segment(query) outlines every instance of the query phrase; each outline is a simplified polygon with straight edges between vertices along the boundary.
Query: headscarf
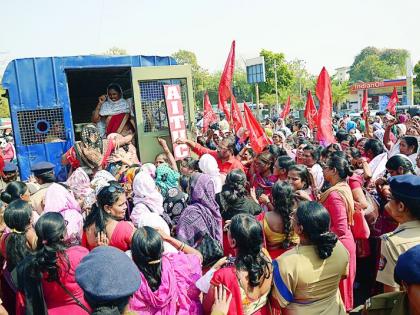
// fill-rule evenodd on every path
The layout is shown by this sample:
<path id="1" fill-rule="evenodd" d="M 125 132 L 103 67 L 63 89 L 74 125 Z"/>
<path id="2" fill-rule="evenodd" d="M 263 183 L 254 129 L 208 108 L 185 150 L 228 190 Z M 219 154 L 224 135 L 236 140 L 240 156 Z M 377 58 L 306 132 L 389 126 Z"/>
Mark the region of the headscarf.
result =
<path id="1" fill-rule="evenodd" d="M 202 313 L 202 308 L 199 297 L 201 293 L 194 283 L 201 277 L 201 265 L 197 256 L 191 254 L 187 255 L 183 253 L 175 253 L 177 254 L 163 255 L 161 258 L 161 284 L 157 290 L 152 291 L 148 284 L 147 280 L 141 272 L 141 286 L 133 295 L 129 302 L 129 309 L 139 314 L 149 315 L 154 314 L 168 315 L 173 314 L 191 314 L 196 315 Z"/>
<path id="2" fill-rule="evenodd" d="M 347 124 L 346 129 L 348 133 L 351 129 L 355 129 L 357 128 L 357 124 L 353 121 L 352 122 L 351 120 L 347 122 Z"/>
<path id="3" fill-rule="evenodd" d="M 300 130 L 300 131 L 304 132 L 305 136 L 306 137 L 311 138 L 311 133 L 309 127 L 305 125 L 304 124 Z"/>
<path id="4" fill-rule="evenodd" d="M 141 171 L 134 177 L 133 187 L 133 191 L 134 195 L 133 200 L 134 205 L 137 205 L 139 203 L 143 204 L 147 206 L 151 212 L 157 212 L 160 216 L 164 212 L 163 207 L 163 198 L 157 189 L 156 185 L 152 177 L 146 172 Z"/>
<path id="5" fill-rule="evenodd" d="M 383 129 L 381 124 L 377 122 L 374 122 L 372 126 L 373 126 L 373 129 L 374 131 L 378 130 L 382 130 Z"/>
<path id="6" fill-rule="evenodd" d="M 201 171 L 205 174 L 207 174 L 212 178 L 214 185 L 215 192 L 216 194 L 222 191 L 222 180 L 220 174 L 219 168 L 216 159 L 211 155 L 209 154 L 205 154 L 200 157 L 199 163 L 199 167 Z"/>
<path id="7" fill-rule="evenodd" d="M 136 175 L 141 169 L 138 167 L 130 167 L 125 173 L 124 178 L 124 182 L 131 184 L 133 184 L 134 179 Z"/>
<path id="8" fill-rule="evenodd" d="M 141 166 L 141 171 L 145 171 L 146 172 L 154 179 L 156 178 L 156 166 L 152 163 L 146 163 Z"/>
<path id="9" fill-rule="evenodd" d="M 77 141 L 74 146 L 76 153 L 77 158 L 83 166 L 84 164 L 92 169 L 96 169 L 100 167 L 104 159 L 104 152 L 107 152 L 109 141 L 102 141 L 100 133 L 97 127 L 93 124 L 89 124 L 83 127 L 81 135 L 81 141 Z"/>
<path id="10" fill-rule="evenodd" d="M 399 122 L 402 124 L 403 124 L 408 121 L 408 119 L 407 115 L 403 114 L 402 114 L 397 118 L 399 118 Z"/>
<path id="11" fill-rule="evenodd" d="M 379 130 L 374 131 L 374 133 L 373 133 L 375 137 L 383 143 L 384 136 L 385 132 L 383 129 L 379 129 Z"/>
<path id="12" fill-rule="evenodd" d="M 167 191 L 171 188 L 177 187 L 180 176 L 179 172 L 176 171 L 171 168 L 168 164 L 164 163 L 164 164 L 159 165 L 156 170 L 156 184 L 160 189 L 161 193 L 163 197 L 166 197 L 167 193 Z"/>
<path id="13" fill-rule="evenodd" d="M 94 190 L 90 187 L 90 181 L 89 177 L 83 169 L 83 168 L 79 167 L 73 172 L 66 182 L 66 185 L 70 188 L 73 193 L 75 198 L 83 200 L 83 208 L 90 208 L 95 201 L 95 194 Z"/>
<path id="14" fill-rule="evenodd" d="M 192 246 L 194 246 L 207 234 L 222 243 L 222 220 L 218 205 L 215 199 L 214 186 L 210 176 L 206 174 L 194 173 L 191 178 L 190 188 L 191 187 L 190 205 L 186 208 L 184 210 L 178 222 L 177 229 L 177 237 Z"/>
<path id="15" fill-rule="evenodd" d="M 75 199 L 72 193 L 71 193 L 62 185 L 54 183 L 47 189 L 45 196 L 45 202 L 44 213 L 51 212 L 56 212 L 61 214 L 67 223 L 65 239 L 66 242 L 73 245 L 78 245 L 80 244 L 83 227 L 83 218 L 81 214 L 81 209 L 78 203 Z"/>
<path id="16" fill-rule="evenodd" d="M 407 128 L 405 124 L 398 124 L 396 125 L 398 132 L 398 136 L 404 136 L 406 134 L 407 130 Z"/>
<path id="17" fill-rule="evenodd" d="M 266 135 L 271 138 L 273 134 L 273 130 L 270 128 L 266 127 L 265 129 L 264 127 L 265 133 Z"/>
<path id="18" fill-rule="evenodd" d="M 96 173 L 91 183 L 92 188 L 95 190 L 95 193 L 97 196 L 101 189 L 105 187 L 109 186 L 109 182 L 114 181 L 116 181 L 116 179 L 112 174 L 105 170 L 101 170 Z"/>
<path id="19" fill-rule="evenodd" d="M 131 113 L 131 108 L 130 103 L 126 100 L 124 98 L 122 89 L 120 85 L 113 83 L 111 83 L 107 88 L 107 95 L 111 88 L 113 89 L 116 87 L 121 96 L 120 99 L 114 102 L 108 98 L 107 99 L 102 105 L 100 110 L 99 113 L 100 116 L 110 116 L 125 113 Z"/>

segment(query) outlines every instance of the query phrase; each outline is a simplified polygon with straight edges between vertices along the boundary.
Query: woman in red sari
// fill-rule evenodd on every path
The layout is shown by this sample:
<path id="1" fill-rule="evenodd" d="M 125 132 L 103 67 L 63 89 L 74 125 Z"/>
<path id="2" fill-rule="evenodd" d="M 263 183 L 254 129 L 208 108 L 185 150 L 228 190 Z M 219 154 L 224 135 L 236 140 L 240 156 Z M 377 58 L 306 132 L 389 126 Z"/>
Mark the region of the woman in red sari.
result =
<path id="1" fill-rule="evenodd" d="M 91 211 L 87 217 L 84 226 L 84 231 L 82 241 L 82 245 L 90 250 L 99 245 L 106 244 L 110 246 L 116 247 L 123 251 L 128 251 L 131 247 L 131 242 L 135 229 L 133 224 L 127 221 L 123 221 L 126 213 L 127 207 L 126 197 L 124 189 L 116 182 L 110 182 L 109 185 L 102 188 L 97 195 L 97 204 L 94 204 Z"/>
<path id="2" fill-rule="evenodd" d="M 345 158 L 336 155 L 332 155 L 327 161 L 323 171 L 325 180 L 332 186 L 320 195 L 320 201 L 330 214 L 331 218 L 331 232 L 335 233 L 349 253 L 349 270 L 348 277 L 340 282 L 340 292 L 347 311 L 350 311 L 353 307 L 353 287 L 356 271 L 356 244 L 350 227 L 353 225 L 354 201 L 351 189 L 347 183 L 347 178 L 353 175 L 348 162 Z"/>
<path id="3" fill-rule="evenodd" d="M 263 234 L 262 227 L 253 216 L 246 214 L 239 214 L 233 217 L 229 229 L 228 236 L 231 247 L 235 248 L 235 252 L 236 256 L 233 264 L 220 269 L 214 273 L 208 293 L 204 296 L 203 304 L 204 314 L 210 314 L 212 306 L 215 300 L 215 287 L 222 285 L 227 288 L 228 294 L 233 296 L 227 315 L 262 315 L 269 314 L 268 296 L 271 290 L 273 270 L 271 260 L 268 254 L 263 248 Z"/>
<path id="4" fill-rule="evenodd" d="M 25 314 L 47 314 L 52 315 L 65 314 L 84 315 L 91 311 L 89 306 L 85 300 L 84 295 L 82 290 L 76 282 L 75 275 L 75 271 L 80 262 L 89 252 L 86 248 L 79 246 L 69 246 L 64 240 L 66 229 L 66 222 L 61 214 L 53 212 L 42 215 L 36 224 L 35 228 L 38 239 L 37 244 L 37 248 L 34 254 L 27 257 L 17 268 L 17 272 L 16 283 L 19 291 L 24 293 L 25 299 Z"/>
<path id="5" fill-rule="evenodd" d="M 135 130 L 134 114 L 130 103 L 123 98 L 123 92 L 120 85 L 113 83 L 107 87 L 107 95 L 103 95 L 99 97 L 99 101 L 93 113 L 92 121 L 98 125 L 98 128 L 102 138 L 112 133 L 118 133 L 123 135 L 134 134 Z"/>

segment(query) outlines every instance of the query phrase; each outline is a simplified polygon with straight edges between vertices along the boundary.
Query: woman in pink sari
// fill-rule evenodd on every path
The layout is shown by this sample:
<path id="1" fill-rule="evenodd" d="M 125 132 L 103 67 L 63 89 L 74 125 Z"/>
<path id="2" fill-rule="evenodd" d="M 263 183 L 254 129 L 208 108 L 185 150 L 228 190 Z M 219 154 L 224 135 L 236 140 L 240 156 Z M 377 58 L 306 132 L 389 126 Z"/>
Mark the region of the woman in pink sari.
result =
<path id="1" fill-rule="evenodd" d="M 91 186 L 90 179 L 86 172 L 80 166 L 71 175 L 66 182 L 66 184 L 69 188 L 82 209 L 82 211 L 90 210 L 91 207 L 96 200 L 95 192 Z"/>
<path id="2" fill-rule="evenodd" d="M 146 315 L 170 315 L 174 314 L 183 315 L 189 315 L 202 314 L 202 308 L 200 300 L 200 291 L 196 288 L 195 283 L 201 276 L 201 267 L 202 257 L 200 253 L 196 250 L 182 242 L 171 237 L 165 233 L 154 229 L 150 227 L 141 227 L 135 232 L 132 242 L 132 255 L 133 259 L 140 271 L 142 280 L 140 288 L 135 292 L 129 303 L 129 309 L 139 314 Z M 178 248 L 179 252 L 175 253 L 163 254 L 163 240 Z"/>
<path id="3" fill-rule="evenodd" d="M 69 192 L 64 186 L 59 184 L 53 183 L 47 190 L 45 196 L 45 201 L 44 213 L 53 212 L 57 212 L 61 214 L 67 223 L 65 238 L 66 243 L 72 245 L 80 245 L 82 233 L 83 223 L 83 218 L 81 214 L 81 209 L 79 203 L 75 199 L 72 193 Z"/>

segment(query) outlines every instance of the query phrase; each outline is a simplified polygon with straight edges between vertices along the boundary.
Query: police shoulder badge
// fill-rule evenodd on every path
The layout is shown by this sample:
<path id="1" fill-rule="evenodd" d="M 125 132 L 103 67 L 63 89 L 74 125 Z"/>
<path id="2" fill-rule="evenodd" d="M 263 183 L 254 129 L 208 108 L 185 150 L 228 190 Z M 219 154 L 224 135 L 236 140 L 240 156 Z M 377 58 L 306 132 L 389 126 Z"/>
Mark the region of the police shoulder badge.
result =
<path id="1" fill-rule="evenodd" d="M 379 262 L 379 269 L 380 271 L 384 270 L 385 267 L 387 263 L 387 259 L 383 256 L 381 255 Z"/>

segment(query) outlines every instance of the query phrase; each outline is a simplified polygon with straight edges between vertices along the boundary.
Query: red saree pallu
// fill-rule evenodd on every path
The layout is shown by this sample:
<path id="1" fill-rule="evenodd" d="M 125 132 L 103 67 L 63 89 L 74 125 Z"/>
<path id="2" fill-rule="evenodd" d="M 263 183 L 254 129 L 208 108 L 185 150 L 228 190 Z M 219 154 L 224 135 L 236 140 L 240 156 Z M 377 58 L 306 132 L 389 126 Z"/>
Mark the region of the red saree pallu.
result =
<path id="1" fill-rule="evenodd" d="M 112 133 L 120 133 L 123 131 L 124 127 L 129 120 L 130 118 L 130 114 L 128 113 L 122 113 L 114 115 L 108 117 L 106 125 L 107 125 L 106 130 L 106 134 L 108 135 Z"/>

